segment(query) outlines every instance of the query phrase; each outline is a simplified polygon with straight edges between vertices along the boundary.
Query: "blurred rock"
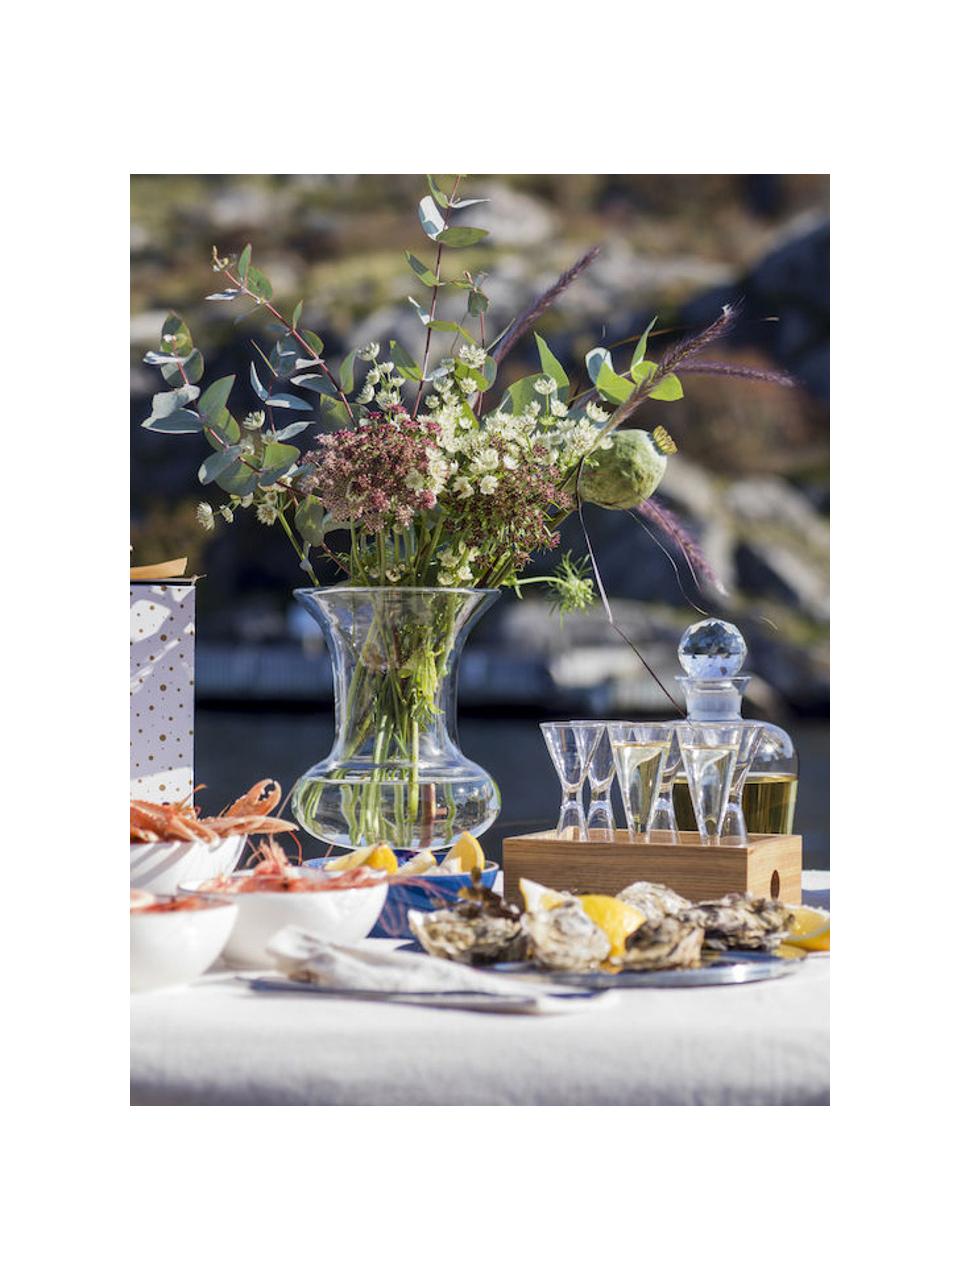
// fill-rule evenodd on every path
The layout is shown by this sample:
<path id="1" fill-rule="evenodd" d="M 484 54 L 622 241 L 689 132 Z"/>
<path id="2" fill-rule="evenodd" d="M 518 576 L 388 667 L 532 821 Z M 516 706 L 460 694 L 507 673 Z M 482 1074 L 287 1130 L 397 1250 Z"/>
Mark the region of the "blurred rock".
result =
<path id="1" fill-rule="evenodd" d="M 557 223 L 555 215 L 537 198 L 527 193 L 512 189 L 500 183 L 477 185 L 476 193 L 470 192 L 471 197 L 489 199 L 488 205 L 473 207 L 456 216 L 456 224 L 476 225 L 489 230 L 488 242 L 497 245 L 536 245 L 550 238 L 555 232 Z"/>

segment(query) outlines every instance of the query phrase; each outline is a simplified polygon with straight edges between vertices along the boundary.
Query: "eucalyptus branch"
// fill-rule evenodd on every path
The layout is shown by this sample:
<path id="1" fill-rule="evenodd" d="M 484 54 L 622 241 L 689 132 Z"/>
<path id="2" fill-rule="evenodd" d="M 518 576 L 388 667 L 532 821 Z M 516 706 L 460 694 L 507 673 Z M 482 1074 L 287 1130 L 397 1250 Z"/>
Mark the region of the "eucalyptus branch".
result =
<path id="1" fill-rule="evenodd" d="M 441 282 L 439 273 L 442 258 L 443 244 L 438 240 L 433 274 L 436 282 L 432 287 L 429 315 L 429 321 L 433 322 L 435 318 L 439 292 Z M 416 417 L 422 396 L 427 370 L 427 363 L 433 330 L 427 325 L 424 350 L 421 366 L 421 377 L 419 382 L 412 415 Z M 443 211 L 443 222 L 442 231 L 447 228 L 452 203 L 456 198 L 462 175 L 457 175 L 447 208 Z"/>

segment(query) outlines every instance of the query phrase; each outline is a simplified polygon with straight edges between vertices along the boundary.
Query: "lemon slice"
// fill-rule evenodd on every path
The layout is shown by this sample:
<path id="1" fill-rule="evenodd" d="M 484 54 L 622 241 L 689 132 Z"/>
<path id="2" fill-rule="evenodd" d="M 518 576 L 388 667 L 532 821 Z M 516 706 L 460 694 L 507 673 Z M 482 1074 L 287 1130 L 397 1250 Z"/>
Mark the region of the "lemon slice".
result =
<path id="1" fill-rule="evenodd" d="M 444 859 L 444 864 L 459 859 L 461 872 L 468 874 L 475 868 L 482 871 L 485 864 L 485 859 L 481 846 L 475 837 L 468 833 L 462 833 L 454 844 Z"/>
<path id="2" fill-rule="evenodd" d="M 435 855 L 429 851 L 423 851 L 418 853 L 404 864 L 398 868 L 397 874 L 401 876 L 425 874 L 433 870 L 437 865 Z"/>
<path id="3" fill-rule="evenodd" d="M 624 954 L 626 938 L 646 922 L 646 917 L 643 912 L 631 904 L 611 896 L 594 894 L 580 896 L 578 900 L 589 917 L 607 936 L 611 947 L 609 959 L 613 960 Z"/>
<path id="4" fill-rule="evenodd" d="M 790 908 L 795 918 L 791 931 L 783 941 L 788 945 L 808 951 L 830 951 L 830 914 L 822 909 L 803 906 L 791 906 Z"/>
<path id="5" fill-rule="evenodd" d="M 353 869 L 364 864 L 369 856 L 373 851 L 373 846 L 358 849 L 325 863 L 325 870 L 340 871 Z"/>
<path id="6" fill-rule="evenodd" d="M 373 847 L 362 864 L 373 869 L 384 871 L 389 874 L 395 874 L 398 870 L 398 862 L 395 852 L 387 845 L 382 843 Z"/>
<path id="7" fill-rule="evenodd" d="M 550 910 L 569 900 L 572 895 L 559 893 L 540 884 L 524 878 L 519 879 L 519 888 L 527 911 Z"/>

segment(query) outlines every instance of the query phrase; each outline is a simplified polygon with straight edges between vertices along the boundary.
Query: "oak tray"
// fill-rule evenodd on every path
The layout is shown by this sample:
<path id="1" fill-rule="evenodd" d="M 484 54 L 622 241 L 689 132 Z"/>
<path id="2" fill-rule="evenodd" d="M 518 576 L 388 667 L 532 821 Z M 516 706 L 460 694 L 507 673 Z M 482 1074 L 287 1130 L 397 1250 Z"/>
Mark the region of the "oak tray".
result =
<path id="1" fill-rule="evenodd" d="M 732 892 L 747 892 L 792 903 L 801 903 L 802 836 L 794 835 L 750 834 L 745 843 L 725 838 L 719 844 L 705 845 L 697 833 L 681 832 L 674 842 L 639 843 L 628 831 L 619 830 L 614 842 L 584 841 L 557 838 L 553 832 L 542 832 L 508 838 L 503 841 L 504 888 L 507 899 L 521 904 L 518 882 L 523 877 L 565 892 L 615 894 L 631 883 L 642 880 L 666 885 L 692 901 L 713 900 Z"/>

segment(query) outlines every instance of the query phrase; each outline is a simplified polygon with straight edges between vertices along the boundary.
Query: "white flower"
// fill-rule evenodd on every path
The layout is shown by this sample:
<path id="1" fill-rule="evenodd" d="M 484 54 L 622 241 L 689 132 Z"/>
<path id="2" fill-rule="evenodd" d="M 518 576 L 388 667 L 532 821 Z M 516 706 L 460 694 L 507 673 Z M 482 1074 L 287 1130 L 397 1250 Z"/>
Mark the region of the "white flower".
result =
<path id="1" fill-rule="evenodd" d="M 405 477 L 405 483 L 407 487 L 416 492 L 418 492 L 426 488 L 426 478 L 422 473 L 415 469 L 411 469 Z"/>
<path id="2" fill-rule="evenodd" d="M 566 417 L 569 412 L 568 406 L 561 400 L 557 398 L 553 398 L 550 403 L 550 410 L 555 417 L 562 418 Z"/>
<path id="3" fill-rule="evenodd" d="M 471 580 L 473 576 L 473 571 L 468 564 L 463 564 L 458 571 L 458 576 L 460 580 L 467 581 Z"/>
<path id="4" fill-rule="evenodd" d="M 399 581 L 402 575 L 400 570 L 394 567 L 390 567 L 386 569 L 386 577 L 388 581 L 395 583 Z"/>
<path id="5" fill-rule="evenodd" d="M 537 380 L 534 384 L 534 389 L 540 394 L 544 396 L 551 396 L 557 389 L 557 384 L 554 378 L 550 377 L 545 377 Z"/>
<path id="6" fill-rule="evenodd" d="M 469 498 L 474 494 L 475 490 L 473 484 L 466 476 L 460 475 L 455 480 L 452 487 L 454 492 L 461 498 Z"/>
<path id="7" fill-rule="evenodd" d="M 585 409 L 586 414 L 593 422 L 602 423 L 608 419 L 609 415 L 598 403 L 590 401 L 586 404 Z"/>
<path id="8" fill-rule="evenodd" d="M 220 505 L 219 510 L 226 523 L 233 523 L 234 519 L 234 513 L 232 508 L 227 505 Z"/>
<path id="9" fill-rule="evenodd" d="M 246 415 L 242 424 L 244 428 L 252 430 L 259 430 L 263 426 L 265 419 L 265 413 L 262 411 L 255 411 Z"/>
<path id="10" fill-rule="evenodd" d="M 378 393 L 376 397 L 376 402 L 380 408 L 385 409 L 396 403 L 396 395 L 392 390 L 388 389 Z"/>
<path id="11" fill-rule="evenodd" d="M 270 503 L 262 503 L 257 505 L 256 510 L 256 516 L 258 521 L 264 525 L 271 526 L 276 520 L 278 512 L 276 508 Z"/>
<path id="12" fill-rule="evenodd" d="M 380 369 L 375 366 L 368 371 L 365 381 L 367 386 L 374 387 L 380 383 L 382 375 Z"/>
<path id="13" fill-rule="evenodd" d="M 492 471 L 498 467 L 500 459 L 496 449 L 492 448 L 485 448 L 480 451 L 475 460 L 475 466 L 478 471 Z"/>
<path id="14" fill-rule="evenodd" d="M 496 476 L 490 474 L 486 474 L 481 479 L 479 485 L 481 493 L 489 495 L 496 491 L 499 482 Z"/>
<path id="15" fill-rule="evenodd" d="M 440 407 L 440 401 L 439 397 L 434 395 L 426 397 L 424 403 L 426 408 L 431 409 L 436 409 Z"/>
<path id="16" fill-rule="evenodd" d="M 477 369 L 482 369 L 486 359 L 486 351 L 480 346 L 470 344 L 460 348 L 459 354 L 459 358 L 461 362 L 469 367 Z"/>
<path id="17" fill-rule="evenodd" d="M 469 396 L 476 392 L 478 385 L 474 379 L 466 377 L 460 379 L 459 383 L 462 393 Z"/>
<path id="18" fill-rule="evenodd" d="M 525 415 L 535 420 L 538 418 L 541 411 L 541 407 L 538 401 L 532 401 L 526 406 Z"/>
<path id="19" fill-rule="evenodd" d="M 374 361 L 379 354 L 380 346 L 378 342 L 371 342 L 360 348 L 358 354 L 361 360 L 368 361 Z"/>
<path id="20" fill-rule="evenodd" d="M 394 370 L 395 366 L 393 362 L 383 362 L 378 365 L 379 371 L 384 374 L 388 374 Z"/>
<path id="21" fill-rule="evenodd" d="M 215 519 L 212 507 L 208 502 L 202 502 L 197 505 L 196 517 L 201 527 L 207 531 L 212 530 L 215 526 Z"/>
<path id="22" fill-rule="evenodd" d="M 510 453 L 505 453 L 502 460 L 503 467 L 508 470 L 516 469 L 518 462 L 516 456 Z"/>
<path id="23" fill-rule="evenodd" d="M 372 385 L 367 383 L 356 397 L 356 402 L 360 404 L 367 404 L 373 399 L 374 393 L 374 389 Z"/>
<path id="24" fill-rule="evenodd" d="M 438 583 L 442 586 L 455 586 L 457 581 L 457 576 L 451 572 L 445 570 L 438 573 Z"/>

